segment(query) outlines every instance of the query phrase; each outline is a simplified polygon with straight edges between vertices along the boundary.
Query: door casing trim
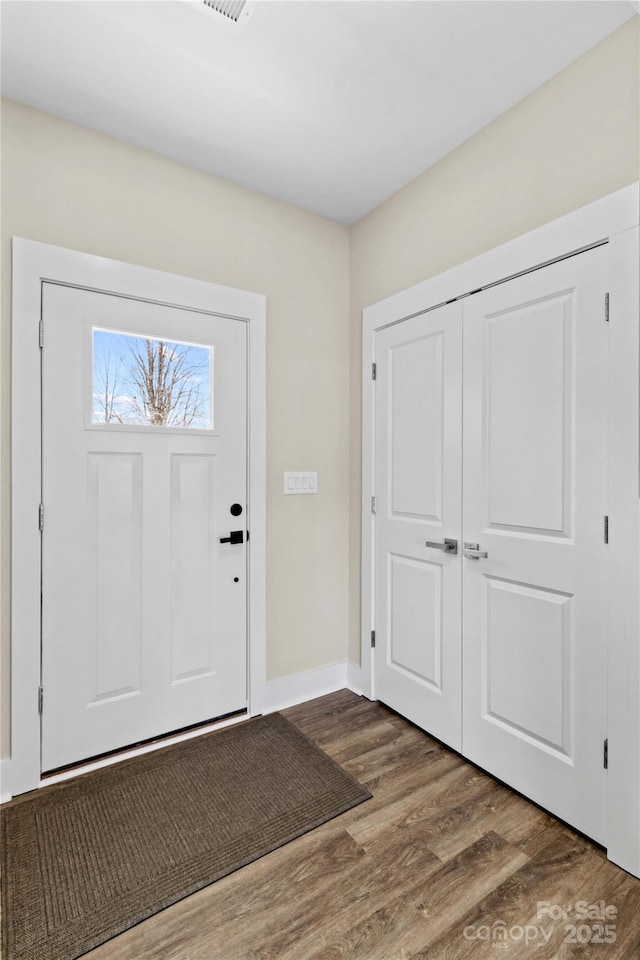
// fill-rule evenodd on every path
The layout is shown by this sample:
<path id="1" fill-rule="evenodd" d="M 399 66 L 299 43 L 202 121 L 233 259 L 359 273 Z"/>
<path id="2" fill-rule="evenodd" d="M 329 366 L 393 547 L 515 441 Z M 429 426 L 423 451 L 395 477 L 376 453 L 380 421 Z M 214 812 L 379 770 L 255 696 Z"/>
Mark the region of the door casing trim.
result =
<path id="1" fill-rule="evenodd" d="M 41 681 L 40 638 L 41 542 L 37 516 L 41 494 L 41 386 L 39 333 L 43 282 L 52 282 L 205 312 L 240 318 L 248 322 L 248 479 L 249 507 L 247 522 L 251 534 L 248 587 L 248 715 L 260 713 L 266 686 L 266 413 L 266 297 L 258 294 L 25 239 L 14 237 L 12 241 L 12 442 L 11 465 L 12 490 L 11 599 L 11 757 L 3 763 L 3 799 L 37 788 L 40 783 L 41 755 L 38 691 Z"/>
<path id="2" fill-rule="evenodd" d="M 640 877 L 640 451 L 640 368 L 639 217 L 640 183 L 633 184 L 364 309 L 363 313 L 362 346 L 362 486 L 361 685 L 365 697 L 375 698 L 371 631 L 375 629 L 373 585 L 375 518 L 369 508 L 374 491 L 375 384 L 370 373 L 375 359 L 375 333 L 382 328 L 516 275 L 605 242 L 608 246 L 610 309 L 609 340 L 609 557 L 608 607 L 607 686 L 609 752 L 607 839 L 608 859 Z"/>

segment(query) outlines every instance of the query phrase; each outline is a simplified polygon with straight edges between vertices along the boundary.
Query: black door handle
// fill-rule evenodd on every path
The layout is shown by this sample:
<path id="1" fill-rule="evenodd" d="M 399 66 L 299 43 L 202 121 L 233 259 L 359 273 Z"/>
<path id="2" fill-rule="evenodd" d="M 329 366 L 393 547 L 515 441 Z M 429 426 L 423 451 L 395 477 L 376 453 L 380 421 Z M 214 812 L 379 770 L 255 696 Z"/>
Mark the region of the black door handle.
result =
<path id="1" fill-rule="evenodd" d="M 237 531 L 231 531 L 229 537 L 220 538 L 220 543 L 241 544 L 244 542 L 244 530 L 239 530 Z"/>

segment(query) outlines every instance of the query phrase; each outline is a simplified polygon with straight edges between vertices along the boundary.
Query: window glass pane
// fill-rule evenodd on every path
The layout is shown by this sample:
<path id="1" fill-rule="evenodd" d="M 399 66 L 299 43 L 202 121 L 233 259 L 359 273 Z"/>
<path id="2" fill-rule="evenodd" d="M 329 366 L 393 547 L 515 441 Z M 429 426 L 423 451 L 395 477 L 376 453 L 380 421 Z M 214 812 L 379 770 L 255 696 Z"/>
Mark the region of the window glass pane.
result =
<path id="1" fill-rule="evenodd" d="M 211 429 L 213 424 L 211 387 L 212 379 L 212 347 L 170 341 L 125 334 L 93 328 L 93 423 L 102 423 L 196 429 Z"/>

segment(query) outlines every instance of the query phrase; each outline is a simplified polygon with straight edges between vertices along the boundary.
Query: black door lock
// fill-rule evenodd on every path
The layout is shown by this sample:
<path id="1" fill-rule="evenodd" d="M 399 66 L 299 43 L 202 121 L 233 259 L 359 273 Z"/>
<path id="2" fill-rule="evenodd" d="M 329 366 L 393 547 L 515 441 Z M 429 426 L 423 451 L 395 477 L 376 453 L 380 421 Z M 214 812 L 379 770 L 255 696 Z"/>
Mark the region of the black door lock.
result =
<path id="1" fill-rule="evenodd" d="M 229 536 L 224 538 L 220 538 L 220 543 L 241 544 L 244 542 L 244 532 L 242 529 L 237 531 L 231 531 Z"/>

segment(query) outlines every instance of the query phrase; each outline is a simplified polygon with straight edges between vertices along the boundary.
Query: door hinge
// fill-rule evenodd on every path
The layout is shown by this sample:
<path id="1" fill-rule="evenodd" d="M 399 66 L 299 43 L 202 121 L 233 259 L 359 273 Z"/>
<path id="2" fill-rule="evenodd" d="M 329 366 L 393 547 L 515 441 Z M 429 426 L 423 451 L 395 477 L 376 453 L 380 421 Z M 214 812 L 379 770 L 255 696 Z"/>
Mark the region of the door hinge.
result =
<path id="1" fill-rule="evenodd" d="M 44 328 L 43 321 L 42 318 L 39 322 L 39 346 L 42 350 L 44 339 Z"/>
<path id="2" fill-rule="evenodd" d="M 374 516 L 376 513 L 376 497 L 372 495 L 371 500 L 371 512 Z"/>
<path id="3" fill-rule="evenodd" d="M 609 323 L 610 305 L 610 296 L 608 292 L 605 295 L 605 321 Z"/>
<path id="4" fill-rule="evenodd" d="M 608 738 L 605 738 L 603 746 L 603 763 L 604 769 L 608 769 Z"/>
<path id="5" fill-rule="evenodd" d="M 605 515 L 604 520 L 604 543 L 607 544 L 609 543 L 609 517 Z"/>
<path id="6" fill-rule="evenodd" d="M 38 519 L 40 533 L 43 531 L 44 523 L 44 506 L 42 502 L 39 505 L 39 521 Z"/>
<path id="7" fill-rule="evenodd" d="M 373 362 L 372 365 L 372 380 L 375 381 L 377 376 L 377 366 L 375 362 Z"/>
<path id="8" fill-rule="evenodd" d="M 371 648 L 375 648 L 375 630 L 372 630 L 371 633 Z"/>
<path id="9" fill-rule="evenodd" d="M 38 692 L 38 711 L 41 716 L 43 712 L 43 687 L 39 685 Z"/>

